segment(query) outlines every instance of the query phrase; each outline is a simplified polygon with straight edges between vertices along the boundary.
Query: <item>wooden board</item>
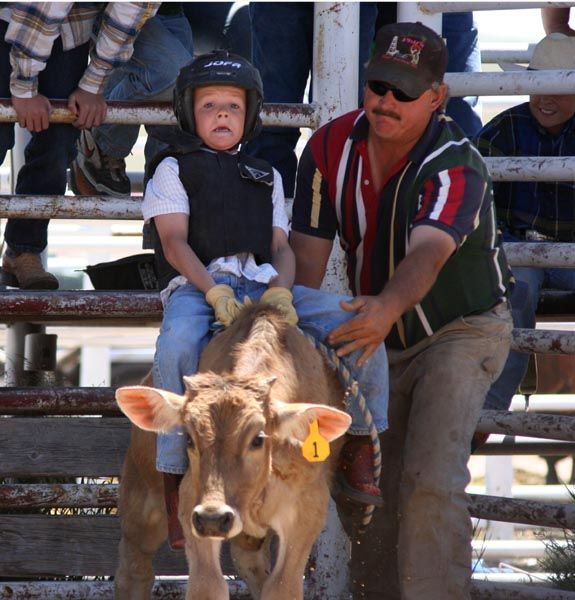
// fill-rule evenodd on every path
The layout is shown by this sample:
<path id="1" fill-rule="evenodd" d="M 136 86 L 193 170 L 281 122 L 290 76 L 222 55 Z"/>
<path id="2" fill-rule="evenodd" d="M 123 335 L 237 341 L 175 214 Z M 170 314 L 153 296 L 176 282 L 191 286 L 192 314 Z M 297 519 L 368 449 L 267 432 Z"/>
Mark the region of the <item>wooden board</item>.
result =
<path id="1" fill-rule="evenodd" d="M 114 516 L 56 516 L 34 515 L 0 515 L 0 572 L 3 578 L 58 575 L 83 576 L 113 575 L 116 569 L 118 543 L 120 538 L 119 519 Z M 187 575 L 187 569 L 184 553 L 172 553 L 165 542 L 154 560 L 155 575 Z M 233 573 L 229 551 L 224 551 L 223 566 L 225 573 Z"/>
<path id="2" fill-rule="evenodd" d="M 0 418 L 0 444 L 2 460 L 0 462 L 0 477 L 59 476 L 109 477 L 119 475 L 129 440 L 130 423 L 127 418 L 65 417 L 21 418 Z"/>

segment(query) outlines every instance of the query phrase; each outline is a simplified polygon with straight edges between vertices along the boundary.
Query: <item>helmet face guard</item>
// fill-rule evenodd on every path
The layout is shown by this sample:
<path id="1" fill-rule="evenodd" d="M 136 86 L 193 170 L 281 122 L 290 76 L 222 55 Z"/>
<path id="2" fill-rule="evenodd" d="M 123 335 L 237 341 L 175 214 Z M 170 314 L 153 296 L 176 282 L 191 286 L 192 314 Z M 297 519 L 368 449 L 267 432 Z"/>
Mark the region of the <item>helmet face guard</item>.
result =
<path id="1" fill-rule="evenodd" d="M 246 90 L 246 113 L 244 129 L 241 144 L 258 135 L 262 125 L 259 115 L 263 104 L 263 87 L 259 71 L 248 61 L 242 57 L 225 51 L 215 51 L 198 57 L 188 65 L 181 69 L 175 85 L 174 94 L 174 113 L 182 130 L 192 134 L 196 135 L 196 128 L 194 116 L 194 90 L 199 87 L 214 85 L 228 85 L 242 88 Z"/>

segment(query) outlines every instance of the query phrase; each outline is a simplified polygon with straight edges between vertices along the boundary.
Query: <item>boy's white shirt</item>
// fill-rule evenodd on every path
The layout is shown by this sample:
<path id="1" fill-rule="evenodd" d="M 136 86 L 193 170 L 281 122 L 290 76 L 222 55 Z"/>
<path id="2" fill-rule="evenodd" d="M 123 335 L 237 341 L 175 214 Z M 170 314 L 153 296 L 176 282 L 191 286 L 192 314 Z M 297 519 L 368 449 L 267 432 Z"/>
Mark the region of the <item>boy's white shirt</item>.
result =
<path id="1" fill-rule="evenodd" d="M 156 216 L 167 214 L 180 213 L 189 214 L 189 203 L 187 194 L 179 176 L 179 165 L 176 159 L 172 157 L 166 157 L 157 167 L 153 177 L 147 184 L 142 205 L 143 219 L 147 221 Z M 212 260 L 206 269 L 212 274 L 221 273 L 229 274 L 266 284 L 277 275 L 277 271 L 268 263 L 258 265 L 253 255 L 248 253 L 244 253 L 233 256 L 223 257 Z M 282 179 L 277 170 L 273 168 L 274 182 L 272 199 L 273 205 L 273 213 L 272 226 L 282 228 L 289 235 L 289 222 L 286 210 Z M 175 289 L 188 283 L 187 279 L 180 275 L 171 280 L 167 287 L 160 294 L 163 305 Z"/>

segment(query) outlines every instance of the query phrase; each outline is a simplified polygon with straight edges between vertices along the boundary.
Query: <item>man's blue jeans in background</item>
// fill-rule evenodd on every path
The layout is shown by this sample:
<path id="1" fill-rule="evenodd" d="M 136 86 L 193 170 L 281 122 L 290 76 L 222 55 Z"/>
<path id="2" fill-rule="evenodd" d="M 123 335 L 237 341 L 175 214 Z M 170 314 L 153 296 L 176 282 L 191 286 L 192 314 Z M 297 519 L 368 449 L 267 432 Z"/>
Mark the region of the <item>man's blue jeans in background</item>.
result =
<path id="1" fill-rule="evenodd" d="M 512 271 L 516 281 L 510 299 L 514 327 L 531 329 L 535 328 L 536 320 L 536 310 L 542 288 L 547 288 L 560 290 L 575 291 L 575 269 L 559 268 L 549 268 L 513 267 Z M 510 351 L 502 373 L 490 389 L 485 402 L 484 409 L 507 410 L 527 370 L 529 358 L 529 354 L 514 351 Z M 503 237 L 505 242 L 520 241 L 506 232 Z"/>
<path id="2" fill-rule="evenodd" d="M 303 103 L 306 86 L 312 67 L 314 4 L 307 2 L 251 2 L 250 9 L 252 24 L 252 41 L 253 63 L 259 70 L 262 77 L 265 103 Z M 299 129 L 266 127 L 258 137 L 247 145 L 248 153 L 266 160 L 281 173 L 286 197 L 293 197 L 297 164 L 295 150 L 300 134 Z M 374 2 L 362 2 L 360 8 L 360 78 L 358 94 L 358 102 L 362 100 L 363 82 L 363 65 L 367 62 L 373 37 L 377 8 Z"/>
<path id="3" fill-rule="evenodd" d="M 134 44 L 134 52 L 129 62 L 113 71 L 106 87 L 106 99 L 120 101 L 154 100 L 159 95 L 168 93 L 174 85 L 181 68 L 190 63 L 193 57 L 192 32 L 188 21 L 183 13 L 172 15 L 157 14 L 145 23 Z M 92 130 L 93 137 L 99 148 L 107 155 L 117 158 L 124 158 L 129 155 L 138 138 L 139 125 L 106 124 Z M 149 135 L 145 149 L 146 165 L 165 145 Z M 161 98 L 171 101 L 171 93 L 169 98 Z"/>
<path id="4" fill-rule="evenodd" d="M 30 195 L 62 195 L 66 192 L 67 178 L 66 171 L 76 154 L 76 142 L 81 131 L 71 125 L 51 124 L 48 129 L 38 133 L 33 133 L 25 149 L 25 162 L 18 174 L 15 190 L 15 194 Z M 66 99 L 75 90 L 86 68 L 88 60 L 88 43 L 64 52 L 59 37 L 55 42 L 52 52 L 44 70 L 39 73 L 39 93 L 49 98 Z M 47 244 L 48 219 L 8 219 L 4 233 L 7 245 L 16 252 L 42 253 Z M 9 85 L 11 69 L 9 59 L 11 45 L 4 41 L 7 25 L 5 21 L 0 21 L 0 95 L 5 98 L 11 97 Z M 4 160 L 7 153 L 14 145 L 14 123 L 1 123 L 0 128 L 0 165 Z"/>

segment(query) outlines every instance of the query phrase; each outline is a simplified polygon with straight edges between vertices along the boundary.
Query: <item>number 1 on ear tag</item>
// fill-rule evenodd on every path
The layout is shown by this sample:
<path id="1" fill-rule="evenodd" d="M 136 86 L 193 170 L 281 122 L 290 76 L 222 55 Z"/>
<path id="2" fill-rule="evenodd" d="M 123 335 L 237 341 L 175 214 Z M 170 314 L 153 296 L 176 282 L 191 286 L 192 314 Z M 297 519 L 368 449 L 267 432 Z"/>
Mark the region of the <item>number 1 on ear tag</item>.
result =
<path id="1" fill-rule="evenodd" d="M 310 423 L 310 433 L 303 443 L 302 449 L 302 453 L 305 459 L 310 462 L 317 462 L 324 461 L 330 456 L 330 449 L 329 442 L 319 433 L 319 424 L 317 419 Z"/>

